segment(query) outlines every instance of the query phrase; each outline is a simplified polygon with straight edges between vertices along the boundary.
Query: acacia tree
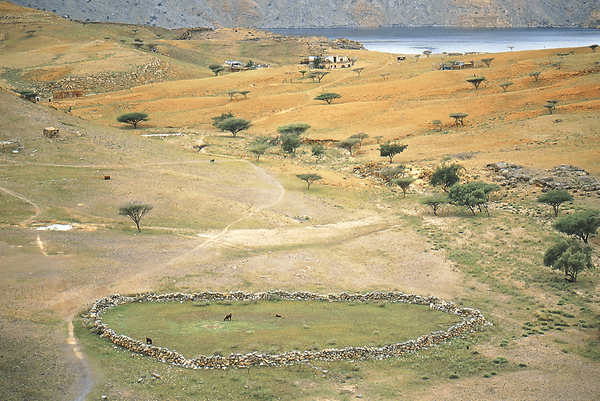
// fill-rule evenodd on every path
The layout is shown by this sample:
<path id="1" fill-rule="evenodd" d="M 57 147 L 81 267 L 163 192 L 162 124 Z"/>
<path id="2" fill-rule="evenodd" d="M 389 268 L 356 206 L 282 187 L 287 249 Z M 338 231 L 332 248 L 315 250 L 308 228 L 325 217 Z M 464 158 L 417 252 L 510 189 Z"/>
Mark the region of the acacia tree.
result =
<path id="1" fill-rule="evenodd" d="M 536 71 L 531 73 L 530 72 L 529 76 L 535 78 L 533 79 L 537 82 L 538 81 L 541 74 L 541 71 Z"/>
<path id="2" fill-rule="evenodd" d="M 552 206 L 554 211 L 554 215 L 557 216 L 559 211 L 559 208 L 562 203 L 569 202 L 573 200 L 573 196 L 569 192 L 565 190 L 551 190 L 541 195 L 537 198 L 537 202 L 543 203 Z"/>
<path id="3" fill-rule="evenodd" d="M 598 44 L 593 44 L 588 47 L 593 51 L 591 52 L 595 52 L 595 51 L 598 46 Z"/>
<path id="4" fill-rule="evenodd" d="M 600 212 L 593 210 L 585 210 L 587 211 L 573 213 L 560 218 L 553 224 L 553 228 L 565 234 L 577 237 L 587 244 L 590 235 L 595 235 L 600 225 Z"/>
<path id="5" fill-rule="evenodd" d="M 406 171 L 406 167 L 403 165 L 396 165 L 396 166 L 384 168 L 378 172 L 379 175 L 387 185 L 391 185 L 394 180 L 402 177 Z"/>
<path id="6" fill-rule="evenodd" d="M 503 90 L 505 92 L 506 92 L 509 86 L 513 85 L 513 82 L 509 81 L 505 82 L 499 85 Z"/>
<path id="7" fill-rule="evenodd" d="M 252 126 L 251 122 L 241 118 L 227 118 L 223 120 L 212 124 L 217 128 L 222 131 L 229 131 L 234 138 L 240 131 L 247 130 L 251 126 Z"/>
<path id="8" fill-rule="evenodd" d="M 477 90 L 481 83 L 487 79 L 484 77 L 473 77 L 475 78 L 471 78 L 467 79 L 467 82 L 471 83 L 475 88 Z"/>
<path id="9" fill-rule="evenodd" d="M 448 192 L 451 187 L 456 184 L 460 181 L 459 171 L 464 167 L 456 163 L 452 163 L 454 164 L 448 165 L 437 166 L 430 178 L 430 184 L 434 186 L 441 186 L 444 192 Z"/>
<path id="10" fill-rule="evenodd" d="M 270 145 L 266 142 L 256 142 L 252 144 L 251 144 L 248 150 L 256 156 L 257 163 L 259 160 L 261 155 L 263 155 L 270 147 Z"/>
<path id="11" fill-rule="evenodd" d="M 137 226 L 138 232 L 141 232 L 140 226 L 140 222 L 143 217 L 154 208 L 152 205 L 141 203 L 135 202 L 131 202 L 121 206 L 118 211 L 118 214 L 131 218 Z"/>
<path id="12" fill-rule="evenodd" d="M 310 127 L 310 125 L 302 123 L 293 123 L 280 127 L 278 127 L 277 130 L 281 135 L 285 135 L 292 134 L 299 136 L 305 133 Z"/>
<path id="13" fill-rule="evenodd" d="M 353 72 L 357 73 L 358 77 L 360 77 L 361 72 L 365 69 L 363 68 L 356 68 L 352 70 Z"/>
<path id="14" fill-rule="evenodd" d="M 307 77 L 308 78 L 312 79 L 314 83 L 315 82 L 317 81 L 320 83 L 323 78 L 330 73 L 326 71 L 313 71 L 308 74 Z"/>
<path id="15" fill-rule="evenodd" d="M 326 150 L 323 146 L 322 144 L 317 143 L 312 145 L 312 150 L 311 148 L 312 155 L 316 157 L 317 162 L 321 160 L 325 155 L 326 154 Z"/>
<path id="16" fill-rule="evenodd" d="M 448 196 L 451 203 L 460 206 L 466 206 L 475 216 L 475 207 L 481 212 L 483 208 L 490 216 L 487 205 L 490 192 L 499 189 L 499 186 L 482 182 L 473 181 L 465 184 L 452 186 L 448 192 Z"/>
<path id="17" fill-rule="evenodd" d="M 430 207 L 431 207 L 433 212 L 434 216 L 437 216 L 437 212 L 441 207 L 442 205 L 450 203 L 449 202 L 449 200 L 447 196 L 442 194 L 437 194 L 430 196 L 426 197 L 421 200 L 421 203 Z"/>
<path id="18" fill-rule="evenodd" d="M 557 104 L 558 104 L 558 100 L 548 100 L 544 106 L 545 107 L 548 109 L 550 114 L 553 114 L 553 110 L 555 109 Z"/>
<path id="19" fill-rule="evenodd" d="M 402 145 L 391 143 L 387 143 L 385 144 L 381 144 L 380 147 L 380 156 L 383 157 L 388 157 L 391 165 L 392 162 L 393 164 L 393 159 L 395 155 L 403 152 L 408 146 L 409 145 Z"/>
<path id="20" fill-rule="evenodd" d="M 442 131 L 442 125 L 443 125 L 441 120 L 437 119 L 430 122 L 436 127 L 436 131 L 438 131 L 438 132 Z"/>
<path id="21" fill-rule="evenodd" d="M 464 119 L 469 115 L 465 113 L 453 113 L 448 115 L 455 120 L 455 124 L 458 128 L 458 126 L 460 122 L 461 126 L 464 126 Z"/>
<path id="22" fill-rule="evenodd" d="M 338 147 L 347 150 L 350 154 L 350 156 L 353 156 L 353 151 L 355 147 L 359 146 L 360 140 L 356 138 L 347 138 L 347 139 L 335 142 L 336 147 Z"/>
<path id="23" fill-rule="evenodd" d="M 225 67 L 222 66 L 218 64 L 212 64 L 207 67 L 216 75 L 214 76 L 218 76 L 219 74 L 220 73 L 225 70 Z"/>
<path id="24" fill-rule="evenodd" d="M 585 246 L 575 239 L 563 239 L 546 250 L 543 260 L 544 265 L 552 268 L 556 270 L 563 270 L 567 280 L 571 282 L 576 282 L 578 273 L 584 270 L 593 268 L 591 257 L 592 250 L 589 246 Z"/>
<path id="25" fill-rule="evenodd" d="M 327 92 L 325 93 L 320 94 L 313 99 L 315 100 L 320 100 L 324 101 L 328 104 L 331 104 L 333 100 L 340 98 L 341 98 L 341 95 L 334 93 Z"/>
<path id="26" fill-rule="evenodd" d="M 415 180 L 416 179 L 408 177 L 406 178 L 402 178 L 394 180 L 393 183 L 401 188 L 403 192 L 403 198 L 405 198 L 406 194 L 406 192 L 409 187 Z"/>
<path id="27" fill-rule="evenodd" d="M 490 68 L 491 62 L 495 59 L 493 58 L 488 58 L 484 59 L 481 59 L 482 62 L 489 68 Z"/>
<path id="28" fill-rule="evenodd" d="M 318 180 L 322 180 L 322 177 L 316 174 L 310 173 L 306 173 L 304 174 L 300 174 L 296 175 L 296 177 L 306 182 L 307 182 L 307 189 L 310 190 L 310 187 L 312 183 Z"/>
<path id="29" fill-rule="evenodd" d="M 302 142 L 299 135 L 293 134 L 285 134 L 280 137 L 281 148 L 295 157 L 295 153 L 298 147 L 300 147 Z"/>
<path id="30" fill-rule="evenodd" d="M 123 114 L 117 117 L 117 121 L 120 123 L 126 123 L 132 125 L 135 129 L 140 122 L 149 120 L 148 119 L 148 114 L 144 112 L 131 112 L 133 113 L 129 113 Z"/>
<path id="31" fill-rule="evenodd" d="M 358 139 L 359 141 L 359 146 L 362 146 L 364 139 L 368 138 L 369 136 L 369 135 L 363 132 L 359 132 L 361 133 L 354 134 L 349 137 L 349 138 Z"/>

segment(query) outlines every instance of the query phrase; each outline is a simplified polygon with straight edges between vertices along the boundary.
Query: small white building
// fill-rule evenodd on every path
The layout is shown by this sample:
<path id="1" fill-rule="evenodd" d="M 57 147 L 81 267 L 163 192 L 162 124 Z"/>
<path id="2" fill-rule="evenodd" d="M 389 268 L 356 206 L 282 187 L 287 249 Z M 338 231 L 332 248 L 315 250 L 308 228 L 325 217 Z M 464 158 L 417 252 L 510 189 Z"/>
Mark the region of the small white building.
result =
<path id="1" fill-rule="evenodd" d="M 346 56 L 333 55 L 323 56 L 322 63 L 325 69 L 326 68 L 330 69 L 335 68 L 349 68 L 353 66 L 355 60 L 350 58 Z"/>

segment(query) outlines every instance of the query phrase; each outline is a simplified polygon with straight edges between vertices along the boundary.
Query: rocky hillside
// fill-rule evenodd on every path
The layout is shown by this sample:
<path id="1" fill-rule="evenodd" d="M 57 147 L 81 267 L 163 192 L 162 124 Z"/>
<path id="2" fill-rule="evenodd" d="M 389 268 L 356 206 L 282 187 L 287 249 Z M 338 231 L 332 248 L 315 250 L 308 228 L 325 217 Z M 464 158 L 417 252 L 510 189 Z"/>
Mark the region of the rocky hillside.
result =
<path id="1" fill-rule="evenodd" d="M 352 0 L 175 0 L 128 0 L 124 1 L 104 0 L 12 0 L 16 4 L 53 12 L 74 19 L 82 20 L 144 24 L 169 28 L 186 27 L 234 27 L 281 28 L 410 26 L 502 27 L 600 27 L 600 3 L 596 0 Z"/>

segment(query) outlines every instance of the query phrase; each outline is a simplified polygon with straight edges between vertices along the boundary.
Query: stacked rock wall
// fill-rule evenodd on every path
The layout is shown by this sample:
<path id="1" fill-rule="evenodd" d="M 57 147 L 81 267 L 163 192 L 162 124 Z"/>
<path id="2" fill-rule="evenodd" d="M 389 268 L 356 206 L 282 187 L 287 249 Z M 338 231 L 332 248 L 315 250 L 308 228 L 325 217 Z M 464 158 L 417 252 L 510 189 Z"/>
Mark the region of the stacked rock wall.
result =
<path id="1" fill-rule="evenodd" d="M 91 331 L 132 352 L 153 357 L 163 362 L 191 369 L 211 369 L 244 368 L 259 365 L 287 365 L 318 360 L 332 361 L 345 359 L 376 358 L 381 359 L 404 354 L 444 342 L 490 324 L 478 309 L 460 308 L 454 303 L 444 301 L 432 296 L 428 297 L 398 292 L 388 292 L 321 294 L 306 292 L 290 292 L 277 290 L 265 292 L 253 293 L 239 291 L 224 293 L 216 292 L 155 294 L 149 293 L 132 296 L 123 296 L 115 294 L 96 301 L 83 320 L 91 326 Z M 195 301 L 237 301 L 270 300 L 274 299 L 304 301 L 347 302 L 391 302 L 427 305 L 432 309 L 460 316 L 464 320 L 444 331 L 439 331 L 405 342 L 378 347 L 346 347 L 342 349 L 333 348 L 316 351 L 290 351 L 275 355 L 254 352 L 246 354 L 231 354 L 227 356 L 200 356 L 189 360 L 175 351 L 141 342 L 124 335 L 119 335 L 106 324 L 102 322 L 102 316 L 106 311 L 122 304 L 134 302 L 172 302 Z"/>

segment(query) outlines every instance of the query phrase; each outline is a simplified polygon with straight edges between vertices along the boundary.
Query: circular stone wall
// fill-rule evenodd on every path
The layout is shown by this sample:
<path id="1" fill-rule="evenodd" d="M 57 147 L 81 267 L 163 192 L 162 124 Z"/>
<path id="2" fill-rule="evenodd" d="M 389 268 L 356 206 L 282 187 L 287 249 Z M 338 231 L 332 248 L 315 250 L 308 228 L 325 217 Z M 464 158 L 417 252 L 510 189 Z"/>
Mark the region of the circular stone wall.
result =
<path id="1" fill-rule="evenodd" d="M 303 292 L 272 291 L 256 293 L 238 291 L 224 293 L 216 292 L 156 294 L 152 293 L 140 294 L 133 296 L 112 295 L 97 301 L 84 317 L 84 322 L 89 326 L 91 331 L 132 352 L 153 357 L 163 362 L 191 369 L 207 369 L 244 368 L 256 365 L 286 365 L 314 360 L 325 360 L 329 361 L 370 357 L 382 359 L 411 352 L 440 343 L 491 324 L 485 318 L 479 310 L 468 308 L 459 308 L 454 303 L 441 300 L 436 297 L 424 297 L 413 294 L 404 294 L 400 292 L 386 292 L 323 294 Z M 270 300 L 277 299 L 301 301 L 350 302 L 385 302 L 408 303 L 427 305 L 432 309 L 456 315 L 462 318 L 461 322 L 443 331 L 439 331 L 400 343 L 391 344 L 381 347 L 347 347 L 340 349 L 333 348 L 316 351 L 291 351 L 278 354 L 261 354 L 256 352 L 245 354 L 231 354 L 227 356 L 200 356 L 189 360 L 175 351 L 141 342 L 124 335 L 119 335 L 106 324 L 102 322 L 102 316 L 108 310 L 122 304 L 134 302 L 173 302 L 196 301 L 237 301 Z"/>

